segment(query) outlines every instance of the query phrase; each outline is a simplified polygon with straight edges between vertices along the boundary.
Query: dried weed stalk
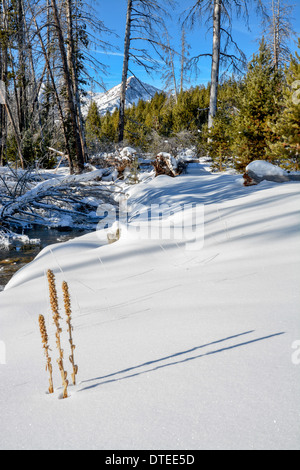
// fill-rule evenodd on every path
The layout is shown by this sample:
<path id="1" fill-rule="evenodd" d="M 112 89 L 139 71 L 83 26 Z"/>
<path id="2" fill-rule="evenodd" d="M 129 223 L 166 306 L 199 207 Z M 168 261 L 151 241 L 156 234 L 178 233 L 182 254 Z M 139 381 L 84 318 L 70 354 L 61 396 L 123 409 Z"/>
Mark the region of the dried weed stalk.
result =
<path id="1" fill-rule="evenodd" d="M 63 358 L 63 350 L 61 344 L 60 334 L 62 331 L 59 321 L 61 318 L 59 314 L 59 310 L 57 293 L 56 289 L 54 273 L 50 270 L 48 270 L 47 275 L 49 288 L 50 298 L 50 303 L 53 314 L 53 318 L 56 328 L 56 343 L 59 354 L 59 358 L 57 360 L 58 365 L 61 373 L 63 388 L 64 388 L 63 393 L 63 398 L 68 398 L 67 388 L 68 386 L 67 373 L 64 369 Z"/>
<path id="2" fill-rule="evenodd" d="M 51 358 L 49 354 L 48 336 L 46 327 L 45 323 L 45 319 L 43 315 L 39 315 L 39 323 L 40 331 L 42 339 L 43 347 L 45 351 L 46 361 L 47 359 L 46 367 L 46 371 L 48 370 L 50 375 L 49 382 L 49 389 L 48 389 L 50 394 L 54 393 L 53 383 L 52 370 L 52 365 Z"/>
<path id="3" fill-rule="evenodd" d="M 63 294 L 64 298 L 64 303 L 65 311 L 67 318 L 66 322 L 68 326 L 69 340 L 71 351 L 71 353 L 69 357 L 69 361 L 71 362 L 73 369 L 72 377 L 73 385 L 76 385 L 76 375 L 78 371 L 78 367 L 75 363 L 74 356 L 74 351 L 76 347 L 73 343 L 73 339 L 72 334 L 73 328 L 71 322 L 71 315 L 72 313 L 71 308 L 71 304 L 69 290 L 67 282 L 64 281 L 62 285 Z"/>

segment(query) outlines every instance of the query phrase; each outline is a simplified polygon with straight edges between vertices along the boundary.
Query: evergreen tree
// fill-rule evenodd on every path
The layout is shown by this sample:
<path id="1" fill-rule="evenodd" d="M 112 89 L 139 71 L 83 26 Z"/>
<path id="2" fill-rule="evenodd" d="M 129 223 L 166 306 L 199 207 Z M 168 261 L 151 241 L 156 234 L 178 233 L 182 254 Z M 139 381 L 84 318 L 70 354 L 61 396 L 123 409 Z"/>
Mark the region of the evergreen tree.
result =
<path id="1" fill-rule="evenodd" d="M 240 83 L 232 78 L 230 78 L 220 85 L 219 92 L 219 106 L 215 118 L 213 127 L 209 129 L 207 124 L 203 125 L 201 136 L 201 145 L 203 149 L 205 149 L 212 160 L 212 168 L 219 171 L 223 171 L 227 166 L 231 164 L 232 158 L 232 147 L 234 140 L 232 132 L 233 122 L 238 111 L 237 106 L 237 99 Z"/>
<path id="2" fill-rule="evenodd" d="M 93 149 L 97 143 L 100 139 L 101 133 L 101 118 L 98 109 L 97 104 L 93 101 L 92 101 L 89 108 L 85 123 L 85 127 L 86 139 L 88 148 Z"/>
<path id="3" fill-rule="evenodd" d="M 112 143 L 117 141 L 117 136 L 118 118 L 119 114 L 118 110 L 117 110 L 112 113 L 111 115 L 109 111 L 101 118 L 101 141 L 105 142 L 106 143 Z"/>
<path id="4" fill-rule="evenodd" d="M 165 6 L 172 4 L 174 0 L 127 0 L 126 23 L 124 45 L 124 53 L 121 86 L 118 131 L 118 141 L 122 142 L 124 136 L 125 120 L 125 107 L 127 79 L 130 61 L 134 62 L 145 69 L 147 73 L 151 73 L 151 71 L 159 69 L 160 65 L 156 58 L 158 56 L 160 60 L 163 59 L 162 52 L 167 47 L 160 37 L 161 31 L 166 29 L 164 21 L 164 17 L 169 16 Z M 151 54 L 149 48 L 152 49 Z"/>
<path id="5" fill-rule="evenodd" d="M 252 160 L 267 159 L 267 143 L 273 141 L 273 137 L 269 122 L 277 117 L 279 110 L 278 103 L 281 89 L 280 78 L 274 67 L 272 55 L 263 38 L 261 42 L 258 54 L 254 56 L 248 67 L 248 71 L 239 93 L 238 113 L 233 121 L 233 131 L 234 135 L 233 152 L 235 156 L 235 165 L 237 169 L 243 171 Z"/>
<path id="6" fill-rule="evenodd" d="M 278 158 L 281 162 L 286 164 L 293 169 L 299 170 L 300 162 L 300 54 L 296 51 L 295 56 L 291 57 L 290 66 L 285 70 L 286 85 L 283 91 L 283 98 L 281 102 L 281 111 L 278 119 L 274 124 L 272 129 L 276 140 L 269 143 L 270 150 L 273 157 Z M 298 47 L 300 51 L 300 37 L 298 40 Z"/>

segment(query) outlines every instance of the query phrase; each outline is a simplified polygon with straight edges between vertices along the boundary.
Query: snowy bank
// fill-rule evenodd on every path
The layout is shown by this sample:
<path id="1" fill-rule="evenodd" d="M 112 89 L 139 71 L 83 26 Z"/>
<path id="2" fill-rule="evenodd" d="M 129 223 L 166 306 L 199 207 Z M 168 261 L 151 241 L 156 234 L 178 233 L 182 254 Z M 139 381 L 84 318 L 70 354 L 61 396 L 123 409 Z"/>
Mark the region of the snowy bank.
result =
<path id="1" fill-rule="evenodd" d="M 5 360 L 0 361 L 1 385 L 0 395 L 1 415 L 0 448 L 5 449 L 300 449 L 299 367 L 293 347 L 300 338 L 299 311 L 300 291 L 299 183 L 278 184 L 267 182 L 248 188 L 243 187 L 241 176 L 212 174 L 193 164 L 187 174 L 174 178 L 162 176 L 132 187 L 128 201 L 128 228 L 139 220 L 141 228 L 146 222 L 144 209 L 161 203 L 171 208 L 171 221 L 176 225 L 190 220 L 192 207 L 204 207 L 204 246 L 188 247 L 185 240 L 140 237 L 138 230 L 124 230 L 116 243 L 108 244 L 106 231 L 94 232 L 69 242 L 45 248 L 32 263 L 16 274 L 0 297 L 0 341 L 5 347 Z M 56 358 L 54 329 L 50 311 L 45 273 L 48 268 L 55 272 L 58 288 L 63 280 L 69 283 L 72 302 L 75 350 L 75 360 L 79 367 L 78 385 L 69 387 L 69 398 L 60 400 L 61 384 L 58 370 L 54 370 L 55 394 L 47 394 L 48 382 L 38 325 L 38 314 L 45 314 L 54 363 Z M 203 225 L 200 217 L 198 228 L 201 234 Z"/>

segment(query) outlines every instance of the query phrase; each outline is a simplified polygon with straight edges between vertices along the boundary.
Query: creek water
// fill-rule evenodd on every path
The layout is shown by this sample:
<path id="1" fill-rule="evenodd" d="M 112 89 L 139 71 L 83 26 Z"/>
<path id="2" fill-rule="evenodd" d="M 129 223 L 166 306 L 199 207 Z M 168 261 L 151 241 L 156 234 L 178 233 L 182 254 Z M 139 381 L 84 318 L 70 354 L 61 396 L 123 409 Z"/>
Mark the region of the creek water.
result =
<path id="1" fill-rule="evenodd" d="M 57 243 L 64 242 L 79 236 L 84 235 L 88 231 L 75 229 L 63 230 L 42 227 L 28 230 L 24 232 L 30 239 L 40 239 L 40 244 L 26 245 L 17 242 L 7 248 L 0 247 L 0 291 L 4 290 L 6 285 L 16 272 L 34 259 L 42 249 L 49 245 Z"/>

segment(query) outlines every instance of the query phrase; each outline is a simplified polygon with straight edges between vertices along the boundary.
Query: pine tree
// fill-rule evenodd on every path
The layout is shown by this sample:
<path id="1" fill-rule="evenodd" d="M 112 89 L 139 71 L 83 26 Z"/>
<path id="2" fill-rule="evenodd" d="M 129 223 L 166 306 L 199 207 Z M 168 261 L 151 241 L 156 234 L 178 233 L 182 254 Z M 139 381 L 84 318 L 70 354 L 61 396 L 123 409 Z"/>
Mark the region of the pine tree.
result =
<path id="1" fill-rule="evenodd" d="M 117 110 L 112 113 L 111 115 L 109 111 L 101 118 L 101 141 L 105 142 L 106 143 L 112 143 L 117 141 L 117 134 L 118 120 L 119 114 L 118 110 Z"/>
<path id="2" fill-rule="evenodd" d="M 86 139 L 88 148 L 93 148 L 97 143 L 100 139 L 101 131 L 101 118 L 98 109 L 97 105 L 93 100 L 89 107 L 89 108 L 85 123 L 85 127 Z"/>
<path id="3" fill-rule="evenodd" d="M 283 91 L 283 98 L 281 102 L 281 111 L 278 119 L 272 128 L 276 141 L 269 143 L 271 154 L 281 162 L 289 166 L 293 169 L 299 170 L 300 164 L 300 54 L 296 51 L 295 56 L 291 58 L 290 65 L 285 71 L 286 85 Z M 297 42 L 300 53 L 300 37 Z"/>
<path id="4" fill-rule="evenodd" d="M 233 122 L 238 111 L 237 106 L 237 97 L 240 85 L 239 81 L 235 81 L 234 78 L 230 78 L 220 85 L 219 92 L 219 103 L 217 112 L 214 121 L 214 126 L 210 129 L 206 123 L 202 128 L 201 137 L 201 146 L 210 156 L 212 160 L 212 168 L 219 171 L 222 171 L 230 165 L 232 160 L 232 147 L 234 140 L 232 130 L 233 126 Z"/>
<path id="5" fill-rule="evenodd" d="M 269 122 L 275 119 L 279 111 L 278 103 L 281 89 L 280 82 L 280 78 L 274 67 L 272 55 L 263 38 L 261 42 L 258 54 L 254 56 L 248 67 L 248 71 L 239 93 L 238 113 L 233 121 L 233 131 L 234 135 L 233 152 L 235 156 L 235 164 L 236 168 L 242 171 L 251 161 L 268 158 L 267 150 L 268 142 L 272 142 L 273 138 Z"/>

